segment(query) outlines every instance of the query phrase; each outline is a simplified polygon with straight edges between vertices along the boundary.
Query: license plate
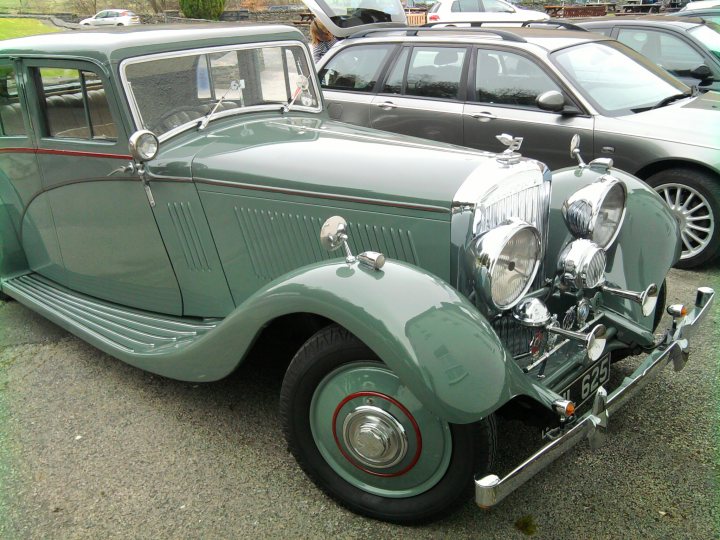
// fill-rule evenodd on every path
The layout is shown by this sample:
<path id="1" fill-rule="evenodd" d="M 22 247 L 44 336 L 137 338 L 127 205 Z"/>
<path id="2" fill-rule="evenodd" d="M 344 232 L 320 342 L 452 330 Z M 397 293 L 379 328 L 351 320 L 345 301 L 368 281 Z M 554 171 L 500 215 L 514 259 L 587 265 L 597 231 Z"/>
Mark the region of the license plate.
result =
<path id="1" fill-rule="evenodd" d="M 606 355 L 590 367 L 559 393 L 565 399 L 572 401 L 575 405 L 577 409 L 590 398 L 594 396 L 598 388 L 609 381 L 610 375 L 610 356 Z"/>

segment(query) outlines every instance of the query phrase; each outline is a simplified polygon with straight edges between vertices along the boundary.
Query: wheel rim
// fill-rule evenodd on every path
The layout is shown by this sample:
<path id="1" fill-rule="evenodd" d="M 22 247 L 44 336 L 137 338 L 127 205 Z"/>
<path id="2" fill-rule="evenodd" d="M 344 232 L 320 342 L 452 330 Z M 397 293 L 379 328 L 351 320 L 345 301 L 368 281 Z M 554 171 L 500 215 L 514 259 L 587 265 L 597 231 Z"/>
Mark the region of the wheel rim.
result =
<path id="1" fill-rule="evenodd" d="M 674 183 L 668 183 L 656 187 L 655 189 L 667 203 L 680 225 L 682 248 L 681 259 L 688 259 L 697 255 L 707 248 L 711 241 L 714 231 L 714 218 L 711 207 L 706 197 L 696 190 L 686 185 Z"/>
<path id="2" fill-rule="evenodd" d="M 315 390 L 309 411 L 312 434 L 319 451 L 332 470 L 352 485 L 374 495 L 393 498 L 411 497 L 429 490 L 441 480 L 447 470 L 452 452 L 452 442 L 449 425 L 430 414 L 389 369 L 377 363 L 369 362 L 358 362 L 344 365 L 327 375 Z"/>

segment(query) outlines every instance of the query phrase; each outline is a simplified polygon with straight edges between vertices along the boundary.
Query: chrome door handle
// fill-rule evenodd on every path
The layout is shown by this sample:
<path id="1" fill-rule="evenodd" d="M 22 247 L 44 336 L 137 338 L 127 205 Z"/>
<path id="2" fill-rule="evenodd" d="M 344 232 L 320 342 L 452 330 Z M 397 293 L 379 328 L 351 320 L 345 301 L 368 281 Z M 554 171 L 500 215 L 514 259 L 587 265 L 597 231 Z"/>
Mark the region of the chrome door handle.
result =
<path id="1" fill-rule="evenodd" d="M 482 122 L 487 122 L 489 121 L 497 118 L 495 115 L 489 112 L 478 112 L 476 113 L 472 113 L 469 115 L 473 118 L 478 120 Z"/>
<path id="2" fill-rule="evenodd" d="M 391 102 L 387 101 L 386 102 L 378 103 L 377 106 L 385 110 L 389 110 L 397 108 L 397 107 L 398 106 Z"/>

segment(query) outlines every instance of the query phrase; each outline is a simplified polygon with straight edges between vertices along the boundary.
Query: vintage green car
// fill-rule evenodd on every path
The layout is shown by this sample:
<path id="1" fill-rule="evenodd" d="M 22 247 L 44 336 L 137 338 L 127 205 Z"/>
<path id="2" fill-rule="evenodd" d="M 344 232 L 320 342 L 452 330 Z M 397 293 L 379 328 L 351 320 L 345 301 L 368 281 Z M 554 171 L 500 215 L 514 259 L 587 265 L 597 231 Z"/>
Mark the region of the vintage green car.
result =
<path id="1" fill-rule="evenodd" d="M 0 54 L 0 291 L 123 361 L 161 375 L 187 381 L 215 381 L 236 370 L 265 330 L 301 337 L 303 344 L 289 362 L 280 398 L 285 437 L 300 466 L 321 489 L 356 512 L 388 521 L 415 522 L 439 518 L 474 493 L 479 506 L 492 506 L 584 437 L 599 444 L 610 414 L 656 371 L 671 362 L 680 370 L 687 360 L 688 334 L 713 303 L 713 289 L 700 288 L 692 304 L 669 306 L 674 323 L 667 331 L 654 335 L 665 307 L 665 274 L 680 255 L 679 226 L 665 203 L 646 184 L 599 159 L 585 165 L 576 139 L 570 148 L 579 165 L 555 173 L 518 153 L 522 140 L 502 134 L 507 151 L 493 154 L 336 123 L 327 118 L 309 52 L 300 32 L 290 27 L 212 26 L 148 27 L 41 36 L 4 42 Z M 546 444 L 502 480 L 492 473 L 497 433 L 496 415 L 515 414 L 545 428 Z M 645 353 L 636 371 L 609 395 L 605 389 L 615 359 Z"/>

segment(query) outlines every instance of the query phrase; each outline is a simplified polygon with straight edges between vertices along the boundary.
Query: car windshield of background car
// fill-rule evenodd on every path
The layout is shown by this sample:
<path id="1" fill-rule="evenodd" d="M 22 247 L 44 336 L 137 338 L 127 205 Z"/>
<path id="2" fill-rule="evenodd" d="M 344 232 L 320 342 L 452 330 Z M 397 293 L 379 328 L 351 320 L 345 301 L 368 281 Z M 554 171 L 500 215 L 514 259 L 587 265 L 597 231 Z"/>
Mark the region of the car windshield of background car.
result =
<path id="1" fill-rule="evenodd" d="M 138 125 L 154 132 L 157 136 L 199 125 L 201 119 L 213 110 L 218 101 L 223 100 L 211 118 L 242 112 L 247 109 L 266 108 L 288 103 L 295 98 L 294 109 L 318 110 L 321 103 L 309 68 L 305 49 L 299 45 L 274 45 L 248 47 L 204 53 L 170 55 L 164 54 L 125 61 L 122 72 Z M 301 74 L 309 80 L 307 87 L 299 84 Z"/>
<path id="2" fill-rule="evenodd" d="M 705 25 L 697 26 L 689 31 L 692 35 L 706 46 L 716 57 L 720 58 L 720 25 L 712 23 L 706 23 Z"/>
<path id="3" fill-rule="evenodd" d="M 317 3 L 325 13 L 329 15 L 334 24 L 341 28 L 349 28 L 373 23 L 392 22 L 393 16 L 398 16 L 402 10 L 401 3 L 395 0 L 354 0 L 317 0 Z"/>
<path id="4" fill-rule="evenodd" d="M 553 61 L 573 82 L 583 95 L 589 100 L 603 113 L 610 116 L 616 116 L 644 110 L 673 95 L 690 91 L 688 87 L 630 49 L 618 43 L 609 41 L 588 43 L 560 50 L 552 55 Z"/>

